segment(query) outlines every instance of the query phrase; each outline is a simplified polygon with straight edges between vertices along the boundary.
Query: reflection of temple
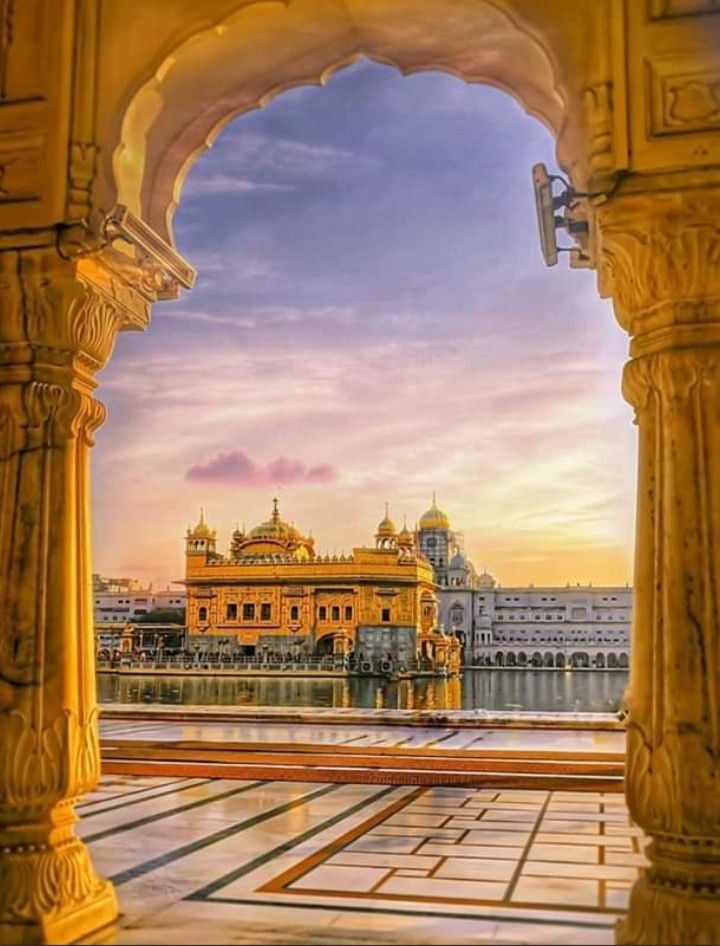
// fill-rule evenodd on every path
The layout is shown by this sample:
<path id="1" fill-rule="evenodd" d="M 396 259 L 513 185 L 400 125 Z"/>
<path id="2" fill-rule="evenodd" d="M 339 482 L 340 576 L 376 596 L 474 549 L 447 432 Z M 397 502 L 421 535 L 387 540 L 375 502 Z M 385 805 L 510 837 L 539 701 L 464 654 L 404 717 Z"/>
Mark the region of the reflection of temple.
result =
<path id="1" fill-rule="evenodd" d="M 432 506 L 419 520 L 418 546 L 433 565 L 439 589 L 440 625 L 461 642 L 465 665 L 508 667 L 627 669 L 629 664 L 630 635 L 632 611 L 632 590 L 626 586 L 501 587 L 486 570 L 479 574 L 463 549 L 462 534 L 452 530 L 449 517 L 437 506 L 434 495 Z"/>
<path id="2" fill-rule="evenodd" d="M 217 553 L 216 533 L 207 525 L 202 514 L 196 527 L 186 534 L 187 623 L 191 646 L 201 643 L 203 648 L 233 654 L 290 658 L 301 653 L 351 655 L 354 667 L 362 672 L 380 671 L 390 673 L 412 668 L 419 659 L 421 670 L 457 670 L 459 648 L 456 640 L 439 632 L 438 606 L 432 566 L 417 549 L 414 535 L 404 526 L 399 532 L 387 513 L 377 528 L 374 548 L 355 548 L 350 555 L 319 555 L 312 539 L 281 519 L 276 499 L 269 519 L 247 532 L 235 529 L 227 557 Z"/>

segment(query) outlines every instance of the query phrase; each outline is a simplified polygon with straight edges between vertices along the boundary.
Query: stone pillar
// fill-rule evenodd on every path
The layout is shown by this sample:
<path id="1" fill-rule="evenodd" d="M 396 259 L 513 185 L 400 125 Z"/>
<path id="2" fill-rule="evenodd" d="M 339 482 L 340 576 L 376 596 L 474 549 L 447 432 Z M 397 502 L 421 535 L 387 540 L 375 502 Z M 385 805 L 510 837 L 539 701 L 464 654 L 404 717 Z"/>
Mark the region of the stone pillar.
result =
<path id="1" fill-rule="evenodd" d="M 118 907 L 112 885 L 95 874 L 85 845 L 74 835 L 74 799 L 93 788 L 100 775 L 92 619 L 88 460 L 94 430 L 104 418 L 104 407 L 93 398 L 94 374 L 108 359 L 118 330 L 145 327 L 148 303 L 96 256 L 72 261 L 48 250 L 7 251 L 0 254 L 0 943 L 66 943 L 115 920 Z"/>
<path id="2" fill-rule="evenodd" d="M 613 298 L 618 319 L 631 336 L 630 360 L 624 371 L 623 394 L 635 409 L 639 446 L 633 637 L 628 707 L 626 790 L 631 816 L 650 836 L 648 874 L 633 887 L 628 917 L 617 926 L 619 944 L 715 944 L 720 942 L 720 188 L 616 197 L 596 210 L 601 291 Z"/>

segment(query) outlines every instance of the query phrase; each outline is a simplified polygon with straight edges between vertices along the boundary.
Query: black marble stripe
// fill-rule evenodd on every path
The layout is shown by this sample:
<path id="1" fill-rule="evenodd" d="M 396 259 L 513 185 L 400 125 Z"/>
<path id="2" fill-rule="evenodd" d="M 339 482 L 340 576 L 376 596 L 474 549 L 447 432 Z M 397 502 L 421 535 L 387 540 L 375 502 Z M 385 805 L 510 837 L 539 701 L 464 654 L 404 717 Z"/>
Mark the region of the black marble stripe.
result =
<path id="1" fill-rule="evenodd" d="M 548 792 L 537 816 L 521 854 L 505 893 L 504 900 L 509 901 L 514 892 L 527 861 L 529 854 L 547 811 L 552 796 L 552 792 Z"/>
<path id="2" fill-rule="evenodd" d="M 153 858 L 113 875 L 110 880 L 117 885 L 121 885 L 202 849 L 211 846 L 265 821 L 305 804 L 314 799 L 340 789 L 341 785 L 333 784 L 311 792 L 284 804 L 276 806 L 247 819 L 238 822 L 214 833 Z M 265 783 L 260 782 L 247 788 L 254 787 Z"/>
<path id="3" fill-rule="evenodd" d="M 432 916 L 456 920 L 490 921 L 498 925 L 504 924 L 519 923 L 526 926 L 551 926 L 588 929 L 599 929 L 612 931 L 616 916 L 610 913 L 606 922 L 597 922 L 587 919 L 566 919 L 557 913 L 544 917 L 539 916 L 539 908 L 533 906 L 533 915 L 531 919 L 526 915 L 513 916 L 508 907 L 499 902 L 498 906 L 502 913 L 463 913 L 454 909 L 450 912 L 427 909 L 428 904 L 423 904 L 423 910 L 394 909 L 389 907 L 349 906 L 345 900 L 340 904 L 310 902 L 299 897 L 293 902 L 255 898 L 212 897 L 208 902 L 222 904 L 240 905 L 309 910 L 334 911 L 332 912 L 412 916 L 418 918 Z M 195 896 L 191 896 L 184 899 L 202 899 Z M 617 917 L 622 915 L 618 910 Z"/>
<path id="4" fill-rule="evenodd" d="M 398 786 L 390 786 L 378 792 L 374 795 L 333 816 L 321 823 L 309 829 L 302 834 L 288 840 L 257 857 L 238 868 L 185 897 L 184 900 L 207 900 L 212 898 L 212 894 L 255 869 L 267 863 L 274 858 L 311 839 L 323 831 L 336 825 L 376 801 L 397 790 Z"/>
<path id="5" fill-rule="evenodd" d="M 79 804 L 75 805 L 75 810 L 80 810 L 93 805 L 96 805 L 122 798 L 133 796 L 140 793 L 145 792 L 175 784 L 176 785 L 184 781 L 189 781 L 188 776 L 183 777 L 161 782 L 154 785 L 146 785 L 140 788 L 136 788 L 126 792 L 120 792 L 100 798 L 83 802 Z M 114 782 L 107 782 L 103 781 L 105 785 L 111 784 L 120 785 L 129 783 L 120 781 Z"/>
<path id="6" fill-rule="evenodd" d="M 147 801 L 152 801 L 173 794 L 177 794 L 209 783 L 215 780 L 211 778 L 205 778 L 194 781 L 187 778 L 176 780 L 179 782 L 188 782 L 188 784 L 180 786 L 176 784 L 171 788 L 166 791 L 134 798 L 129 802 L 122 801 L 118 804 L 95 811 L 88 812 L 83 815 L 83 821 L 93 817 L 117 810 L 121 808 L 126 808 Z M 147 787 L 142 791 L 147 792 L 154 791 L 153 787 Z"/>
<path id="7" fill-rule="evenodd" d="M 454 736 L 458 735 L 458 730 L 454 730 L 446 734 L 437 738 L 431 740 L 424 744 L 423 749 L 443 742 L 453 737 Z"/>
<path id="8" fill-rule="evenodd" d="M 84 837 L 85 842 L 94 842 L 117 834 L 126 832 L 175 815 L 184 812 L 203 807 L 218 801 L 238 795 L 265 784 L 265 781 L 255 781 L 207 798 L 200 799 L 178 807 L 174 807 L 167 810 L 155 813 L 136 820 L 124 823 Z M 207 781 L 214 781 L 212 778 Z"/>

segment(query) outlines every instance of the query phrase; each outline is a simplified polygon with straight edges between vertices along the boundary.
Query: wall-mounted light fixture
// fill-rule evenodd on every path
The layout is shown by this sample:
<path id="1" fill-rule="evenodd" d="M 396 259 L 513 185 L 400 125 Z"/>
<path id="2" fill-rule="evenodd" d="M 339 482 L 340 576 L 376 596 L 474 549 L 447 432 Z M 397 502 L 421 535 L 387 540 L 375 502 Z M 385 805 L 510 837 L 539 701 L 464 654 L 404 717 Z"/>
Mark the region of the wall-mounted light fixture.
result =
<path id="1" fill-rule="evenodd" d="M 547 266 L 557 265 L 559 252 L 571 252 L 573 267 L 588 265 L 589 261 L 586 251 L 588 224 L 584 216 L 577 213 L 586 199 L 601 195 L 577 192 L 561 175 L 550 175 L 544 163 L 538 163 L 532 167 L 532 176 L 542 256 Z M 557 243 L 557 229 L 564 229 L 579 242 L 573 247 L 560 247 Z M 563 189 L 556 194 L 553 190 L 553 183 L 557 181 L 561 182 Z"/>

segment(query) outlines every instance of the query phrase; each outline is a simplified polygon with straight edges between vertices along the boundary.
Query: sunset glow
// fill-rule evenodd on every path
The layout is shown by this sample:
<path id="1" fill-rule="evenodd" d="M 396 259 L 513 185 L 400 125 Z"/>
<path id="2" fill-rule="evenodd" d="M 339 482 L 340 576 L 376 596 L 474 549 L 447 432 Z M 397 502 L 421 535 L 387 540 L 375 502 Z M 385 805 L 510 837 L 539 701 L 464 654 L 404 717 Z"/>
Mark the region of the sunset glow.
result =
<path id="1" fill-rule="evenodd" d="M 102 373 L 100 395 L 110 409 L 94 455 L 95 570 L 166 584 L 183 576 L 183 533 L 202 505 L 224 551 L 237 520 L 251 526 L 265 518 L 277 489 L 284 517 L 315 536 L 318 549 L 333 551 L 368 543 L 388 501 L 395 521 L 413 523 L 429 505 L 433 489 L 478 566 L 488 568 L 503 585 L 631 582 L 635 439 L 630 409 L 620 398 L 619 381 L 627 344 L 608 303 L 598 300 L 593 272 L 568 270 L 565 258 L 555 270 L 545 270 L 538 248 L 529 167 L 538 160 L 554 165 L 552 137 L 505 94 L 434 73 L 404 77 L 387 67 L 364 62 L 334 76 L 326 88 L 296 89 L 232 123 L 189 173 L 174 224 L 178 249 L 199 269 L 198 287 L 178 301 L 156 305 L 148 334 L 121 336 L 111 365 Z"/>

